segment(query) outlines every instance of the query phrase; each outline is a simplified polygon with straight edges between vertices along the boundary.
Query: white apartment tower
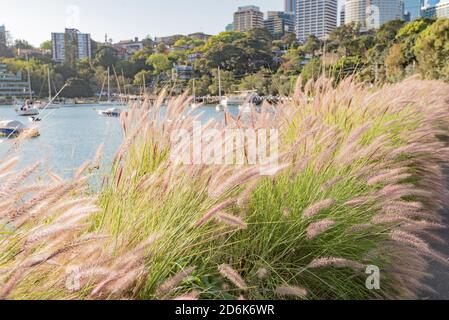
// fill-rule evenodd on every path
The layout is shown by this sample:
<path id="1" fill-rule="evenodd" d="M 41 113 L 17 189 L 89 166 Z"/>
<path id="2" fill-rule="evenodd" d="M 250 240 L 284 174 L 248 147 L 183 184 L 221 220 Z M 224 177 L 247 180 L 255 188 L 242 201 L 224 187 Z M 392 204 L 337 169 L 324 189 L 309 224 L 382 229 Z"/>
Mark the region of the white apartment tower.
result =
<path id="1" fill-rule="evenodd" d="M 0 25 L 0 45 L 6 46 L 4 45 L 6 45 L 6 30 L 4 25 Z"/>
<path id="2" fill-rule="evenodd" d="M 390 21 L 404 18 L 404 4 L 403 0 L 346 0 L 345 7 L 345 24 L 356 23 L 360 24 L 362 32 L 372 29 L 377 29 L 384 24 Z"/>
<path id="3" fill-rule="evenodd" d="M 295 27 L 297 36 L 299 41 L 305 41 L 311 34 L 321 39 L 326 38 L 337 26 L 337 22 L 338 0 L 297 0 L 296 15 L 296 25 Z"/>
<path id="4" fill-rule="evenodd" d="M 64 33 L 52 33 L 52 52 L 53 60 L 56 61 L 61 62 L 65 60 L 67 48 L 71 46 L 75 46 L 76 52 L 76 56 L 77 60 L 81 60 L 85 58 L 90 59 L 92 55 L 91 39 L 90 34 L 84 34 L 75 29 L 66 29 Z"/>
<path id="5" fill-rule="evenodd" d="M 234 30 L 242 32 L 248 31 L 255 28 L 264 28 L 264 16 L 259 7 L 255 6 L 244 6 L 238 8 L 238 11 L 234 13 Z"/>

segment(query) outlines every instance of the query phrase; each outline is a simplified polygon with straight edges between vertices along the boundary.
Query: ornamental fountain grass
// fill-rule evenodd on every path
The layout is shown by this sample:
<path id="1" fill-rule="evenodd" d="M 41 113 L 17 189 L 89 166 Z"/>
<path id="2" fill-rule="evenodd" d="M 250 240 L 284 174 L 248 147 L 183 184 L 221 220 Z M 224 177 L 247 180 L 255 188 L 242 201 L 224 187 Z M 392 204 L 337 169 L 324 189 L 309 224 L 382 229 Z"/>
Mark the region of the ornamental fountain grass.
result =
<path id="1" fill-rule="evenodd" d="M 187 165 L 177 164 L 169 159 L 175 148 L 184 148 L 170 138 L 180 129 L 193 134 L 193 123 L 201 117 L 184 112 L 192 100 L 186 94 L 169 100 L 167 109 L 161 113 L 164 94 L 154 103 L 146 102 L 132 106 L 121 118 L 125 139 L 114 160 L 111 173 L 98 193 L 89 193 L 88 178 L 98 166 L 100 151 L 94 160 L 83 165 L 71 180 L 67 181 L 50 172 L 45 183 L 31 179 L 39 164 L 15 172 L 17 159 L 2 160 L 0 168 L 0 297 L 6 299 L 381 299 L 416 298 L 429 289 L 425 284 L 430 260 L 447 264 L 447 258 L 432 249 L 431 243 L 442 241 L 433 232 L 443 227 L 441 209 L 446 206 L 448 191 L 443 170 L 449 155 L 447 140 L 449 120 L 448 86 L 442 82 L 424 81 L 414 78 L 379 88 L 370 88 L 346 79 L 334 88 L 330 79 L 321 78 L 315 82 L 299 83 L 291 101 L 273 106 L 264 105 L 261 111 L 236 117 L 226 114 L 224 122 L 210 121 L 204 126 L 220 134 L 229 129 L 276 129 L 280 134 L 278 169 L 272 176 L 264 176 L 260 166 L 252 164 L 234 165 L 209 164 Z M 365 269 L 372 264 L 381 270 L 380 290 L 367 290 Z M 204 140 L 202 150 L 211 150 L 217 142 Z M 249 144 L 244 144 L 243 155 L 250 155 Z"/>

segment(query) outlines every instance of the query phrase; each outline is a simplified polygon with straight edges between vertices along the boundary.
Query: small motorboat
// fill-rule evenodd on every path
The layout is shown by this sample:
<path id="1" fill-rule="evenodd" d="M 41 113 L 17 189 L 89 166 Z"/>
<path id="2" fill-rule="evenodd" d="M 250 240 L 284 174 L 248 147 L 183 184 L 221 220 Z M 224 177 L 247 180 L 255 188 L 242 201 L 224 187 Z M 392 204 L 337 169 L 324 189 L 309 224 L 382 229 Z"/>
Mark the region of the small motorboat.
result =
<path id="1" fill-rule="evenodd" d="M 108 108 L 110 109 L 103 110 L 99 110 L 98 113 L 99 115 L 109 117 L 119 117 L 121 115 L 122 111 L 121 109 L 115 108 Z"/>
<path id="2" fill-rule="evenodd" d="M 0 121 L 0 136 L 5 137 L 16 136 L 23 132 L 26 128 L 26 126 L 22 123 L 18 121 L 10 120 Z"/>
<path id="3" fill-rule="evenodd" d="M 3 121 L 0 121 L 0 137 L 16 137 L 23 133 L 29 133 L 31 138 L 32 137 L 36 137 L 40 135 L 38 130 L 35 128 L 29 128 L 19 121 L 11 120 L 7 120 Z"/>
<path id="4" fill-rule="evenodd" d="M 32 122 L 39 122 L 43 120 L 39 117 L 37 116 L 33 116 L 28 119 Z"/>

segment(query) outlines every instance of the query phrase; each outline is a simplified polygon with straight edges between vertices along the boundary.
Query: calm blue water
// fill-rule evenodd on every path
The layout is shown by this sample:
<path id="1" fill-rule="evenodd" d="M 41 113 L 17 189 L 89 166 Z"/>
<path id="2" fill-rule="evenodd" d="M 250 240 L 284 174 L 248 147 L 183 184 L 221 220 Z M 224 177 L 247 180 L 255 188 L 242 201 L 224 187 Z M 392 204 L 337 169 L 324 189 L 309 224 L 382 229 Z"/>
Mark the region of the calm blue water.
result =
<path id="1" fill-rule="evenodd" d="M 104 151 L 102 173 L 108 172 L 111 161 L 124 138 L 119 118 L 111 118 L 99 116 L 95 110 L 108 108 L 98 105 L 77 105 L 75 106 L 66 106 L 60 109 L 42 111 L 40 115 L 43 121 L 37 124 L 41 136 L 23 142 L 16 151 L 11 148 L 14 139 L 0 138 L 0 160 L 9 155 L 20 155 L 20 167 L 40 161 L 43 166 L 66 178 L 71 177 L 76 169 L 83 164 L 86 160 L 90 160 L 94 157 L 99 146 L 104 143 Z M 31 124 L 27 117 L 18 117 L 12 106 L 0 106 L 0 120 L 18 120 L 27 125 Z M 206 106 L 195 111 L 195 113 L 204 113 L 203 121 L 214 118 L 223 119 L 223 113 L 217 113 L 214 107 Z M 230 111 L 235 114 L 239 111 L 236 107 Z"/>

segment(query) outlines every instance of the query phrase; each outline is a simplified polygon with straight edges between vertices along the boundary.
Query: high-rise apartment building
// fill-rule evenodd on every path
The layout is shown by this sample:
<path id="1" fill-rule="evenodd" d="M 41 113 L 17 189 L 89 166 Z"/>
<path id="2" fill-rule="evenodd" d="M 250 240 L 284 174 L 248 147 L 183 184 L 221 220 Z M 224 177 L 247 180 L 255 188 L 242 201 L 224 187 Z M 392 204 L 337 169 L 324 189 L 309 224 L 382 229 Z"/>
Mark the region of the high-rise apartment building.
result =
<path id="1" fill-rule="evenodd" d="M 0 25 L 0 46 L 5 46 L 6 44 L 6 30 L 4 25 Z"/>
<path id="2" fill-rule="evenodd" d="M 305 41 L 311 34 L 322 39 L 331 33 L 337 26 L 337 22 L 338 0 L 297 0 L 295 30 L 299 41 Z"/>
<path id="3" fill-rule="evenodd" d="M 345 24 L 346 15 L 346 11 L 344 3 L 341 7 L 340 12 L 340 21 L 339 25 L 341 26 Z"/>
<path id="4" fill-rule="evenodd" d="M 238 8 L 238 11 L 234 13 L 234 23 L 233 23 L 235 31 L 242 31 L 240 32 L 248 31 L 255 28 L 264 28 L 264 16 L 259 7 L 255 6 L 244 6 Z"/>
<path id="5" fill-rule="evenodd" d="M 71 55 L 75 60 L 90 59 L 92 55 L 91 39 L 90 34 L 84 34 L 75 29 L 66 29 L 64 33 L 52 33 L 52 52 L 53 60 L 60 62 L 66 60 L 67 56 Z"/>
<path id="6" fill-rule="evenodd" d="M 345 13 L 345 24 L 356 23 L 360 24 L 362 31 L 378 28 L 384 24 L 390 21 L 404 18 L 404 4 L 403 0 L 346 0 L 345 5 L 346 10 Z"/>
<path id="7" fill-rule="evenodd" d="M 269 31 L 273 38 L 273 39 L 278 40 L 288 34 L 292 34 L 295 32 L 294 27 L 295 22 L 294 21 L 294 17 L 293 13 L 287 12 L 275 11 L 271 11 L 267 13 L 267 18 L 264 22 L 265 28 Z"/>
<path id="8" fill-rule="evenodd" d="M 297 0 L 284 0 L 284 11 L 288 13 L 291 13 L 295 14 L 296 12 L 296 10 Z"/>
<path id="9" fill-rule="evenodd" d="M 426 4 L 422 9 L 422 13 L 423 17 L 430 18 L 448 18 L 449 20 L 449 0 L 444 0 L 434 5 L 428 4 Z"/>

